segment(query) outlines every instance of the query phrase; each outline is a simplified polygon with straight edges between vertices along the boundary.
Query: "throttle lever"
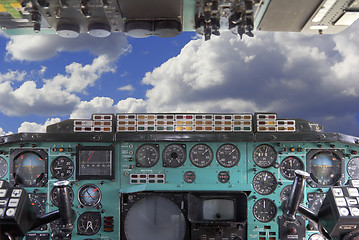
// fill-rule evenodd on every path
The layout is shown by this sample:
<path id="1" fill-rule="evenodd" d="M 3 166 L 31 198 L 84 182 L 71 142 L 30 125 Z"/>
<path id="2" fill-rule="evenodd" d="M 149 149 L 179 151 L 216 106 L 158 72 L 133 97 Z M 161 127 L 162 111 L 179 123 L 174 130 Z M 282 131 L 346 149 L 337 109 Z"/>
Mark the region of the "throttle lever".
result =
<path id="1" fill-rule="evenodd" d="M 295 175 L 296 175 L 293 183 L 291 192 L 287 201 L 284 202 L 283 207 L 284 205 L 283 216 L 289 221 L 296 221 L 296 217 L 295 216 L 299 206 L 302 194 L 304 189 L 305 179 L 310 176 L 307 172 L 300 170 L 295 170 Z"/>
<path id="2" fill-rule="evenodd" d="M 71 203 L 69 195 L 69 186 L 70 182 L 68 181 L 59 181 L 54 183 L 55 191 L 57 191 L 58 200 L 59 204 L 58 205 L 61 221 L 62 228 L 62 232 L 70 234 L 74 228 L 74 222 L 76 217 L 76 213 L 75 212 L 71 207 Z"/>

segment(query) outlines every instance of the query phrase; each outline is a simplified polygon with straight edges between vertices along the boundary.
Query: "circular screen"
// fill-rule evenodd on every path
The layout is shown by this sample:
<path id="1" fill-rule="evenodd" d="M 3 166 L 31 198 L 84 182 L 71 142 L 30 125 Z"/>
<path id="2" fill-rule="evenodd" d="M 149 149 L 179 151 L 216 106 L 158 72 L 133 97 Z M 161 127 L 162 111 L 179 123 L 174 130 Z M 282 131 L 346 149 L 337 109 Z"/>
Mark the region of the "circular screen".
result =
<path id="1" fill-rule="evenodd" d="M 158 239 L 159 240 L 184 240 L 185 237 L 186 227 L 185 219 L 181 211 L 177 205 L 168 199 L 162 197 L 156 196 L 143 199 L 138 202 L 129 210 L 125 219 L 124 228 L 125 234 L 128 240 Z"/>
<path id="2" fill-rule="evenodd" d="M 326 186 L 331 186 L 337 183 L 341 179 L 342 175 L 342 161 L 344 158 L 342 152 L 335 150 L 313 150 L 308 153 L 307 158 L 308 161 L 307 166 L 311 169 L 308 169 L 310 174 L 311 179 L 319 186 L 328 187 Z"/>

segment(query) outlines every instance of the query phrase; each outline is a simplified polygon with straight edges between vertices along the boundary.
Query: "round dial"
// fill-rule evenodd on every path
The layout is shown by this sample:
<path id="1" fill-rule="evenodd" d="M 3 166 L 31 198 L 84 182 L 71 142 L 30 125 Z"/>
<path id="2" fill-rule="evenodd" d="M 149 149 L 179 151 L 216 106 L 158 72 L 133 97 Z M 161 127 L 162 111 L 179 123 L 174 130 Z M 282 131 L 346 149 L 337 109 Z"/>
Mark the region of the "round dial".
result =
<path id="1" fill-rule="evenodd" d="M 43 150 L 28 150 L 16 149 L 11 155 L 12 160 L 13 158 L 12 165 L 12 173 L 10 177 L 12 183 L 20 186 L 29 187 L 41 187 L 47 183 L 47 153 Z"/>
<path id="2" fill-rule="evenodd" d="M 169 145 L 164 149 L 162 156 L 163 164 L 164 167 L 170 167 L 175 168 L 183 165 L 186 159 L 186 152 L 185 145 L 173 144 Z"/>
<path id="3" fill-rule="evenodd" d="M 281 190 L 280 195 L 280 202 L 282 202 L 288 199 L 290 195 L 292 189 L 292 185 L 288 185 L 286 186 Z M 302 192 L 302 196 L 300 201 L 302 202 L 304 199 L 304 195 Z"/>
<path id="4" fill-rule="evenodd" d="M 81 187 L 78 192 L 78 200 L 81 205 L 87 207 L 94 207 L 98 205 L 100 203 L 102 195 L 100 190 L 96 185 L 92 184 L 86 184 Z"/>
<path id="5" fill-rule="evenodd" d="M 218 148 L 216 155 L 217 160 L 220 165 L 224 167 L 234 167 L 239 162 L 240 158 L 240 152 L 238 148 L 232 144 L 224 144 Z"/>
<path id="6" fill-rule="evenodd" d="M 359 179 L 359 157 L 355 157 L 353 158 L 348 162 L 347 167 L 347 171 L 350 177 L 354 179 Z"/>
<path id="7" fill-rule="evenodd" d="M 2 178 L 7 174 L 8 170 L 8 165 L 5 159 L 1 157 L 0 158 L 0 178 Z"/>
<path id="8" fill-rule="evenodd" d="M 295 177 L 295 170 L 304 170 L 304 166 L 303 162 L 297 157 L 292 156 L 288 157 L 285 157 L 287 158 L 283 159 L 280 165 L 280 171 L 284 178 L 285 178 L 289 180 L 293 180 Z"/>
<path id="9" fill-rule="evenodd" d="M 47 193 L 31 193 L 29 194 L 28 194 L 30 202 L 34 209 L 34 212 L 36 212 L 36 216 L 38 217 L 43 216 L 46 212 L 46 211 Z M 46 229 L 47 228 L 46 225 L 43 225 L 39 227 L 33 230 L 39 231 L 42 231 Z"/>
<path id="10" fill-rule="evenodd" d="M 202 168 L 205 167 L 209 166 L 213 160 L 213 152 L 211 148 L 205 144 L 198 144 L 194 146 L 193 146 L 190 152 L 189 156 L 190 160 L 194 166 Z"/>
<path id="11" fill-rule="evenodd" d="M 158 196 L 143 198 L 143 199 L 137 202 L 130 208 L 125 217 L 124 226 L 124 232 L 128 240 L 129 239 L 162 239 L 181 240 L 185 239 L 186 231 L 186 221 L 180 208 L 172 201 L 166 198 Z"/>
<path id="12" fill-rule="evenodd" d="M 266 144 L 256 147 L 253 153 L 253 160 L 257 166 L 264 168 L 267 168 L 273 165 L 275 162 L 277 158 L 277 153 L 273 147 L 269 145 L 264 145 Z"/>
<path id="13" fill-rule="evenodd" d="M 253 187 L 256 192 L 262 195 L 268 195 L 274 192 L 277 186 L 277 181 L 275 177 L 271 172 L 267 171 L 261 171 L 254 176 L 252 184 L 253 184 Z"/>
<path id="14" fill-rule="evenodd" d="M 309 239 L 310 240 L 325 240 L 325 237 L 322 235 L 317 233 L 312 235 L 311 235 Z"/>
<path id="15" fill-rule="evenodd" d="M 78 217 L 77 224 L 78 235 L 83 235 L 90 236 L 95 234 L 100 230 L 101 226 L 101 214 L 98 212 L 84 212 Z"/>
<path id="16" fill-rule="evenodd" d="M 148 144 L 143 144 L 145 145 L 141 145 L 137 150 L 135 155 L 136 161 L 136 165 L 139 167 L 144 167 L 148 168 L 153 166 L 156 165 L 159 160 L 159 152 L 158 145 Z"/>
<path id="17" fill-rule="evenodd" d="M 269 222 L 274 219 L 277 213 L 277 208 L 273 201 L 269 199 L 265 198 L 261 198 L 263 199 L 259 199 L 253 206 L 253 214 L 256 219 L 261 222 Z"/>
<path id="18" fill-rule="evenodd" d="M 230 180 L 230 176 L 228 172 L 226 171 L 223 171 L 219 172 L 217 177 L 219 182 L 222 183 L 226 183 Z"/>
<path id="19" fill-rule="evenodd" d="M 73 175 L 74 169 L 74 164 L 70 158 L 63 156 L 59 156 L 53 160 L 50 166 L 50 169 L 53 176 L 54 177 L 60 180 L 62 180 L 67 179 Z"/>
<path id="20" fill-rule="evenodd" d="M 330 150 L 311 150 L 307 155 L 307 167 L 309 166 L 308 172 L 310 173 L 310 179 L 316 183 L 315 185 L 311 184 L 312 188 L 313 186 L 322 187 L 326 187 L 331 186 L 337 183 L 342 177 L 342 162 L 344 162 L 344 156 L 342 152 L 338 150 L 334 150 L 328 149 Z"/>
<path id="21" fill-rule="evenodd" d="M 55 192 L 55 188 L 53 188 L 50 193 L 50 198 L 51 202 L 55 205 L 54 206 L 58 207 L 58 194 L 56 190 Z M 69 195 L 71 204 L 72 203 L 74 199 L 74 193 L 72 189 L 73 188 L 68 188 L 69 190 Z"/>
<path id="22" fill-rule="evenodd" d="M 196 179 L 196 174 L 192 171 L 187 171 L 186 173 L 185 171 L 183 178 L 186 183 L 193 183 Z"/>

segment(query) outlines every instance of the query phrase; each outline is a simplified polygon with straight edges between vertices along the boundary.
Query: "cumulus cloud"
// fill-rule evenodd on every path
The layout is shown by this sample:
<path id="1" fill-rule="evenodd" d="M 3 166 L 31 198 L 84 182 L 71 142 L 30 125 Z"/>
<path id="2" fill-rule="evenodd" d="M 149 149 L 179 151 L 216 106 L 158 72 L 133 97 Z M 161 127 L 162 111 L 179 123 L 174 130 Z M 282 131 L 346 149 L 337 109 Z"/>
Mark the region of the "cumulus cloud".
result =
<path id="1" fill-rule="evenodd" d="M 150 112 L 175 111 L 253 112 L 260 111 L 278 112 L 280 116 L 304 118 L 328 125 L 330 131 L 340 131 L 348 133 L 359 132 L 359 125 L 353 116 L 358 113 L 356 105 L 359 99 L 359 81 L 357 77 L 359 73 L 359 68 L 355 67 L 359 62 L 358 25 L 347 32 L 342 36 L 317 36 L 294 33 L 265 33 L 257 32 L 255 38 L 242 40 L 228 33 L 222 33 L 221 37 L 213 37 L 209 42 L 198 39 L 193 40 L 184 47 L 179 55 L 169 60 L 151 72 L 147 72 L 142 82 L 153 87 L 146 93 L 147 110 Z"/>
<path id="2" fill-rule="evenodd" d="M 130 91 L 130 92 L 134 91 L 134 89 L 133 85 L 130 84 L 122 87 L 120 87 L 117 89 L 120 91 Z"/>
<path id="3" fill-rule="evenodd" d="M 26 74 L 26 72 L 24 71 L 19 72 L 21 71 L 12 70 L 8 70 L 8 72 L 3 74 L 4 73 L 0 73 L 0 83 L 10 81 L 23 81 Z"/>
<path id="4" fill-rule="evenodd" d="M 6 132 L 3 130 L 4 129 L 0 127 L 0 136 L 2 136 L 12 134 L 12 132 Z"/>
<path id="5" fill-rule="evenodd" d="M 106 38 L 98 38 L 90 36 L 86 34 L 80 34 L 79 38 L 72 39 L 68 39 L 60 37 L 57 35 L 38 35 L 16 36 L 11 36 L 10 40 L 7 44 L 6 47 L 8 58 L 12 60 L 29 61 L 36 61 L 48 59 L 56 55 L 57 53 L 65 51 L 80 51 L 87 50 L 97 56 L 104 55 L 113 60 L 118 58 L 121 54 L 131 51 L 131 47 L 128 43 L 125 34 L 121 33 L 114 33 Z"/>
<path id="6" fill-rule="evenodd" d="M 92 113 L 113 113 L 126 112 L 133 113 L 146 112 L 146 102 L 142 99 L 128 98 L 124 100 L 120 100 L 117 104 L 114 104 L 114 100 L 108 97 L 96 97 L 89 101 L 81 101 L 77 106 L 70 116 L 70 118 L 75 119 L 86 119 L 90 118 Z"/>
<path id="7" fill-rule="evenodd" d="M 61 121 L 61 119 L 59 118 L 52 118 L 46 120 L 45 123 L 41 124 L 34 122 L 23 122 L 19 128 L 18 127 L 18 132 L 39 132 L 43 133 L 46 132 L 46 127 L 49 125 L 57 123 Z"/>
<path id="8" fill-rule="evenodd" d="M 75 94 L 79 92 L 84 92 L 88 87 L 93 86 L 98 79 L 105 73 L 111 72 L 115 72 L 115 67 L 113 67 L 109 58 L 105 56 L 99 56 L 93 60 L 93 62 L 84 66 L 78 63 L 74 63 L 66 67 L 66 74 L 59 74 L 51 79 L 45 79 L 43 84 L 40 88 L 35 81 L 29 80 L 22 83 L 22 85 L 16 88 L 10 81 L 0 82 L 0 111 L 9 116 L 21 116 L 30 114 L 45 115 L 65 115 L 71 113 L 80 102 L 80 98 Z M 42 66 L 40 73 L 45 71 Z"/>

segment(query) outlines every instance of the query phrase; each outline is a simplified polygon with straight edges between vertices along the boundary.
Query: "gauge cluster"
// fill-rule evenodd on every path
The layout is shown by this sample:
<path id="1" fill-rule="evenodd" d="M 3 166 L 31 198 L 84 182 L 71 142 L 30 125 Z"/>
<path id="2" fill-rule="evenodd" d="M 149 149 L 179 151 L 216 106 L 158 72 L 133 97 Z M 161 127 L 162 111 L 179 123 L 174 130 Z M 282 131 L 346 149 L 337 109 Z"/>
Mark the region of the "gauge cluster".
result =
<path id="1" fill-rule="evenodd" d="M 301 201 L 316 212 L 325 197 L 324 193 L 329 186 L 344 184 L 348 179 L 359 179 L 359 147 L 341 143 L 291 142 L 205 141 L 124 141 L 115 143 L 51 142 L 16 144 L 0 148 L 0 179 L 5 179 L 14 185 L 26 188 L 37 212 L 44 213 L 58 209 L 58 194 L 53 189 L 55 181 L 69 180 L 71 184 L 70 199 L 77 216 L 71 239 L 80 240 L 85 239 L 117 239 L 121 228 L 127 231 L 123 240 L 132 239 L 126 235 L 144 237 L 134 228 L 133 222 L 141 223 L 144 229 L 151 225 L 147 218 L 138 217 L 138 213 L 157 204 L 168 205 L 168 213 L 158 209 L 153 212 L 147 212 L 145 216 L 152 217 L 174 213 L 178 219 L 172 223 L 171 228 L 178 228 L 178 239 L 182 239 L 189 234 L 198 236 L 205 233 L 210 234 L 210 230 L 206 229 L 208 219 L 197 220 L 195 226 L 203 226 L 190 234 L 187 228 L 188 207 L 192 204 L 201 204 L 211 212 L 211 220 L 219 228 L 224 229 L 235 215 L 236 207 L 231 205 L 238 200 L 229 196 L 219 197 L 219 193 L 242 193 L 246 208 L 245 220 L 238 221 L 236 228 L 239 236 L 245 234 L 241 229 L 247 229 L 247 239 L 259 239 L 264 235 L 270 240 L 278 239 L 280 235 L 278 225 L 281 213 L 280 204 L 287 199 L 290 193 L 295 170 L 300 169 L 310 173 Z M 55 222 L 43 226 L 30 233 L 26 239 L 70 239 L 61 236 L 60 223 Z M 316 227 L 308 220 L 303 228 L 298 229 L 308 239 L 323 239 Z M 137 192 L 154 192 L 153 198 L 146 201 L 137 201 L 119 197 Z M 190 192 L 204 191 L 203 198 L 188 200 Z M 132 202 L 134 208 L 128 205 L 124 208 L 121 203 Z M 128 219 L 122 223 L 121 214 L 125 214 Z M 183 203 L 178 199 L 176 194 L 183 196 Z M 225 203 L 226 207 L 220 207 Z"/>

